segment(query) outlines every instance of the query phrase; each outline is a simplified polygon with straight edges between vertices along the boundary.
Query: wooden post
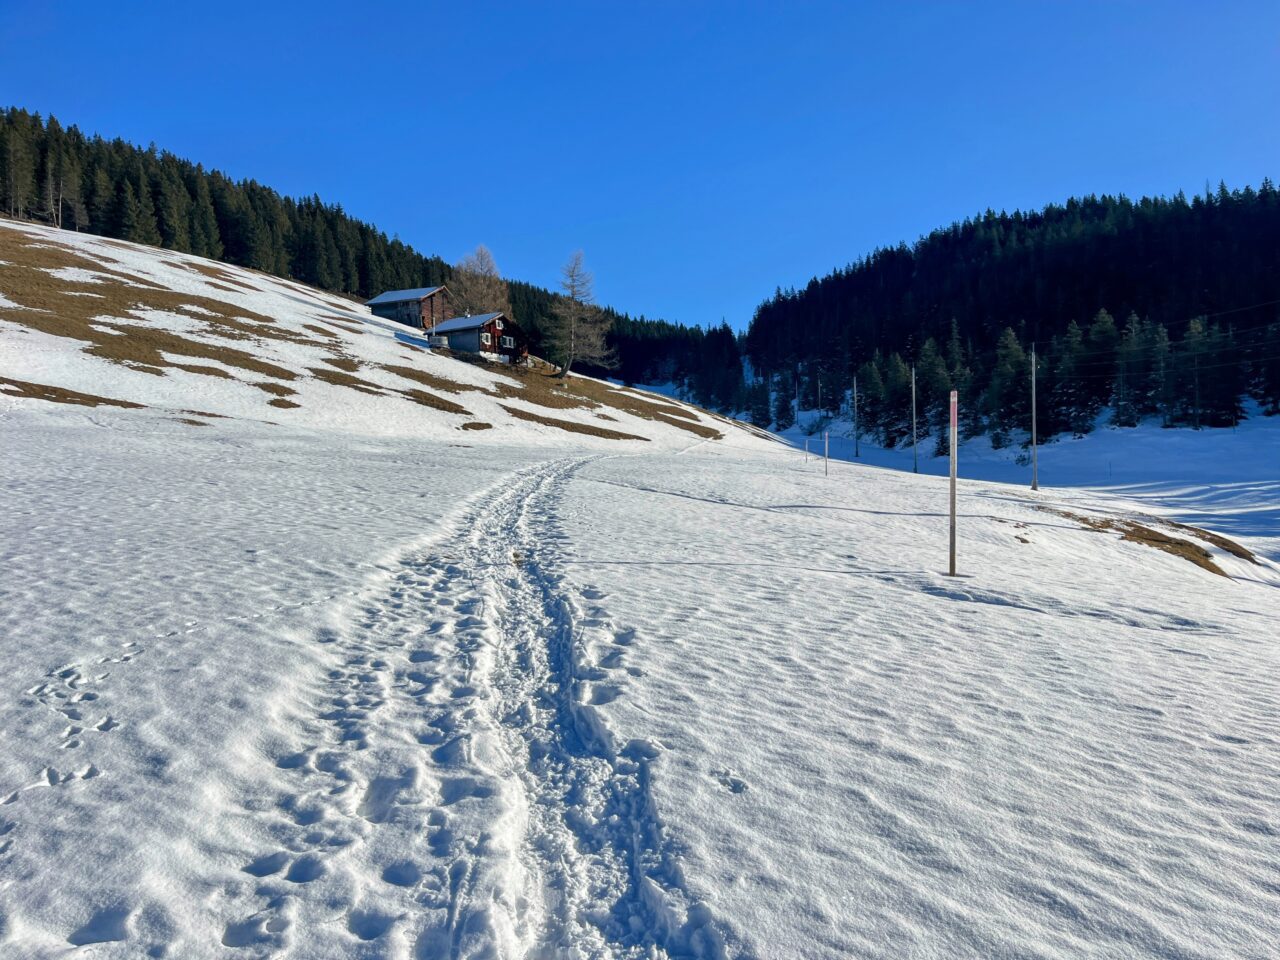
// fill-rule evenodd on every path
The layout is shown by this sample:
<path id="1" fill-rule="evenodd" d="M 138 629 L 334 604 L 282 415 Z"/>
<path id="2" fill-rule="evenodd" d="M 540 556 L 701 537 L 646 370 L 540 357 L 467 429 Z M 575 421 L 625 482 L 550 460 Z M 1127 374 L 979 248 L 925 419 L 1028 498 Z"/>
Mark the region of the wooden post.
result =
<path id="1" fill-rule="evenodd" d="M 805 462 L 807 463 L 809 456 L 809 438 L 806 437 L 805 442 Z"/>
<path id="2" fill-rule="evenodd" d="M 958 452 L 957 448 L 958 396 L 958 392 L 953 389 L 950 393 L 950 513 L 949 576 L 956 576 L 956 497 Z"/>
<path id="3" fill-rule="evenodd" d="M 824 476 L 829 476 L 829 433 L 825 430 L 823 435 L 824 445 Z"/>

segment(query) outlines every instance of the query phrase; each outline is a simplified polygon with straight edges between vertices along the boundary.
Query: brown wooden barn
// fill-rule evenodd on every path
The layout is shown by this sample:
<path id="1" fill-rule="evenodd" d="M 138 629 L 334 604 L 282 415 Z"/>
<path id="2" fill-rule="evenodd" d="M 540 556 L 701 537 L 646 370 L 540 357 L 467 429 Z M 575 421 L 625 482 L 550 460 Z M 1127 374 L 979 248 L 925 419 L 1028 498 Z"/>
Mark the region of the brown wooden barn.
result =
<path id="1" fill-rule="evenodd" d="M 445 286 L 437 286 L 384 292 L 366 303 L 374 315 L 428 331 L 439 324 L 453 318 L 454 314 Z"/>

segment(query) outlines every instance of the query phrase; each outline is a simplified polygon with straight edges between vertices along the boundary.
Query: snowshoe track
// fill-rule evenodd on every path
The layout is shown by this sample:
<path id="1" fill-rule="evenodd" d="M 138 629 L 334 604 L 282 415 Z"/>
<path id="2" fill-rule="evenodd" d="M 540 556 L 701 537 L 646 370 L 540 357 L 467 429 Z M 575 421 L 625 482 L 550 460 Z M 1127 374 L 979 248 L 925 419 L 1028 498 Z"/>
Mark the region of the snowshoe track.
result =
<path id="1" fill-rule="evenodd" d="M 252 878 L 230 909 L 222 943 L 244 956 L 269 956 L 288 947 L 305 954 L 429 957 L 723 957 L 724 938 L 703 904 L 690 904 L 673 851 L 649 797 L 649 766 L 659 750 L 645 743 L 616 744 L 594 708 L 622 694 L 610 668 L 620 657 L 588 664 L 581 633 L 614 633 L 597 590 L 570 595 L 558 570 L 558 499 L 564 483 L 591 458 L 574 458 L 525 470 L 473 498 L 451 525 L 453 533 L 407 555 L 319 638 L 334 662 L 314 694 L 319 709 L 300 719 L 297 743 L 274 758 L 280 780 L 272 849 L 247 851 L 242 872 Z M 619 630 L 622 645 L 635 631 Z"/>

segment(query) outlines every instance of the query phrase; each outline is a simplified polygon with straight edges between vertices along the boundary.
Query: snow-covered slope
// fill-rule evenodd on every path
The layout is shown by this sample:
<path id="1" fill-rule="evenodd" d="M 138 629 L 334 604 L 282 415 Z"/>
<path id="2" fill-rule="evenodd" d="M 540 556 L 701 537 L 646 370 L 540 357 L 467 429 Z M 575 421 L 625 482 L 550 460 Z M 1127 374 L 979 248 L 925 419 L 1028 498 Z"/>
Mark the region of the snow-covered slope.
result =
<path id="1" fill-rule="evenodd" d="M 382 392 L 409 388 L 375 364 L 404 365 L 481 388 L 451 394 L 466 416 L 301 375 L 286 379 L 227 363 L 237 382 L 189 371 L 128 369 L 115 348 L 4 320 L 0 376 L 22 384 L 0 400 L 0 956 L 121 958 L 1206 957 L 1268 957 L 1280 936 L 1280 716 L 1279 570 L 1207 532 L 1170 527 L 1094 490 L 1073 499 L 969 479 L 960 484 L 960 578 L 945 577 L 947 485 L 942 479 L 819 460 L 694 412 L 719 441 L 619 408 L 563 405 L 548 416 L 650 437 L 622 441 L 521 420 L 500 407 L 548 413 L 544 405 L 507 399 L 501 373 L 406 350 L 370 321 L 343 333 L 343 351 Z M 245 353 L 286 370 L 323 369 L 324 349 L 309 343 L 244 341 Z M 273 323 L 312 311 L 317 293 L 280 287 Z M 131 248 L 128 274 L 144 280 L 174 255 Z M 248 380 L 288 385 L 299 408 L 268 407 Z M 72 390 L 145 407 L 48 402 Z M 0 290 L 15 304 L 40 292 L 29 280 Z M 460 424 L 484 415 L 493 429 L 462 432 Z"/>
<path id="2" fill-rule="evenodd" d="M 480 366 L 433 353 L 412 329 L 374 316 L 362 305 L 289 281 L 179 253 L 0 219 L 0 391 L 13 396 L 36 396 L 68 402 L 140 405 L 195 426 L 213 417 L 265 420 L 289 426 L 482 443 L 557 443 L 567 433 L 611 448 L 645 442 L 684 445 L 724 434 L 728 422 L 685 404 L 579 377 L 561 383 L 543 370 L 514 370 L 497 365 Z"/>

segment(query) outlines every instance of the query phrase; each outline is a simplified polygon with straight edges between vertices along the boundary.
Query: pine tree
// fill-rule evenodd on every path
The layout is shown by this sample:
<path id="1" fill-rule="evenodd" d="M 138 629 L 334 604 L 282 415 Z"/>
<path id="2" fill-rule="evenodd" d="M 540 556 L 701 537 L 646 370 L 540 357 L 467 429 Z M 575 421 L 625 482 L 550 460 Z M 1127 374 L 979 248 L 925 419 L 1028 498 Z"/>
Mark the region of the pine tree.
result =
<path id="1" fill-rule="evenodd" d="M 10 110 L 3 131 L 3 139 L 0 143 L 0 185 L 6 210 L 11 217 L 21 218 L 27 215 L 35 193 L 35 156 L 30 128 L 24 112 Z"/>
<path id="2" fill-rule="evenodd" d="M 862 364 L 858 369 L 858 425 L 859 435 L 884 436 L 884 421 L 885 389 L 880 370 L 882 363 L 877 353 L 872 360 Z"/>
<path id="3" fill-rule="evenodd" d="M 198 165 L 188 178 L 187 188 L 192 200 L 191 205 L 189 234 L 191 238 L 191 251 L 198 255 L 215 259 L 221 259 L 224 251 L 220 237 L 217 219 L 211 197 L 208 179 Z"/>
<path id="4" fill-rule="evenodd" d="M 781 432 L 795 425 L 794 386 L 789 377 L 779 375 L 775 380 L 773 410 L 773 418 L 775 429 Z"/>
<path id="5" fill-rule="evenodd" d="M 157 223 L 155 209 L 151 191 L 150 180 L 140 164 L 136 175 L 137 187 L 135 192 L 136 200 L 136 217 L 135 236 L 129 238 L 141 243 L 156 246 L 161 245 L 161 236 Z"/>
<path id="6" fill-rule="evenodd" d="M 931 435 L 936 438 L 935 457 L 949 453 L 948 433 L 949 419 L 949 393 L 953 385 L 944 360 L 933 338 L 928 338 L 923 345 L 916 365 L 917 403 L 922 428 L 919 432 L 922 437 Z"/>
<path id="7" fill-rule="evenodd" d="M 896 351 L 884 359 L 880 374 L 884 387 L 884 405 L 881 420 L 882 444 L 887 447 L 895 447 L 902 439 L 910 437 L 911 415 L 911 380 L 910 369 L 901 356 Z"/>
<path id="8" fill-rule="evenodd" d="M 772 424 L 772 415 L 770 391 L 768 381 L 754 381 L 747 389 L 746 404 L 748 414 L 753 424 L 763 429 L 767 429 Z"/>
<path id="9" fill-rule="evenodd" d="M 1143 378 L 1143 344 L 1140 321 L 1136 314 L 1130 312 L 1116 350 L 1116 359 L 1112 421 L 1114 425 L 1128 427 L 1136 426 L 1142 416 L 1141 389 Z"/>
<path id="10" fill-rule="evenodd" d="M 191 232 L 190 199 L 184 187 L 174 174 L 166 171 L 161 174 L 158 184 L 159 203 L 156 209 L 158 224 L 162 246 L 188 253 L 192 250 Z"/>
<path id="11" fill-rule="evenodd" d="M 117 195 L 110 235 L 128 241 L 139 242 L 139 206 L 132 183 L 125 178 Z"/>
<path id="12" fill-rule="evenodd" d="M 1013 330 L 1006 327 L 997 343 L 995 360 L 985 402 L 991 425 L 993 446 L 998 448 L 1005 445 L 1011 432 L 1018 429 L 1029 429 L 1029 360 Z"/>
<path id="13" fill-rule="evenodd" d="M 1173 391 L 1173 373 L 1170 342 L 1167 330 L 1163 324 L 1148 324 L 1144 340 L 1149 358 L 1149 371 L 1144 390 L 1144 408 L 1160 415 L 1163 426 L 1169 426 L 1176 412 Z"/>

